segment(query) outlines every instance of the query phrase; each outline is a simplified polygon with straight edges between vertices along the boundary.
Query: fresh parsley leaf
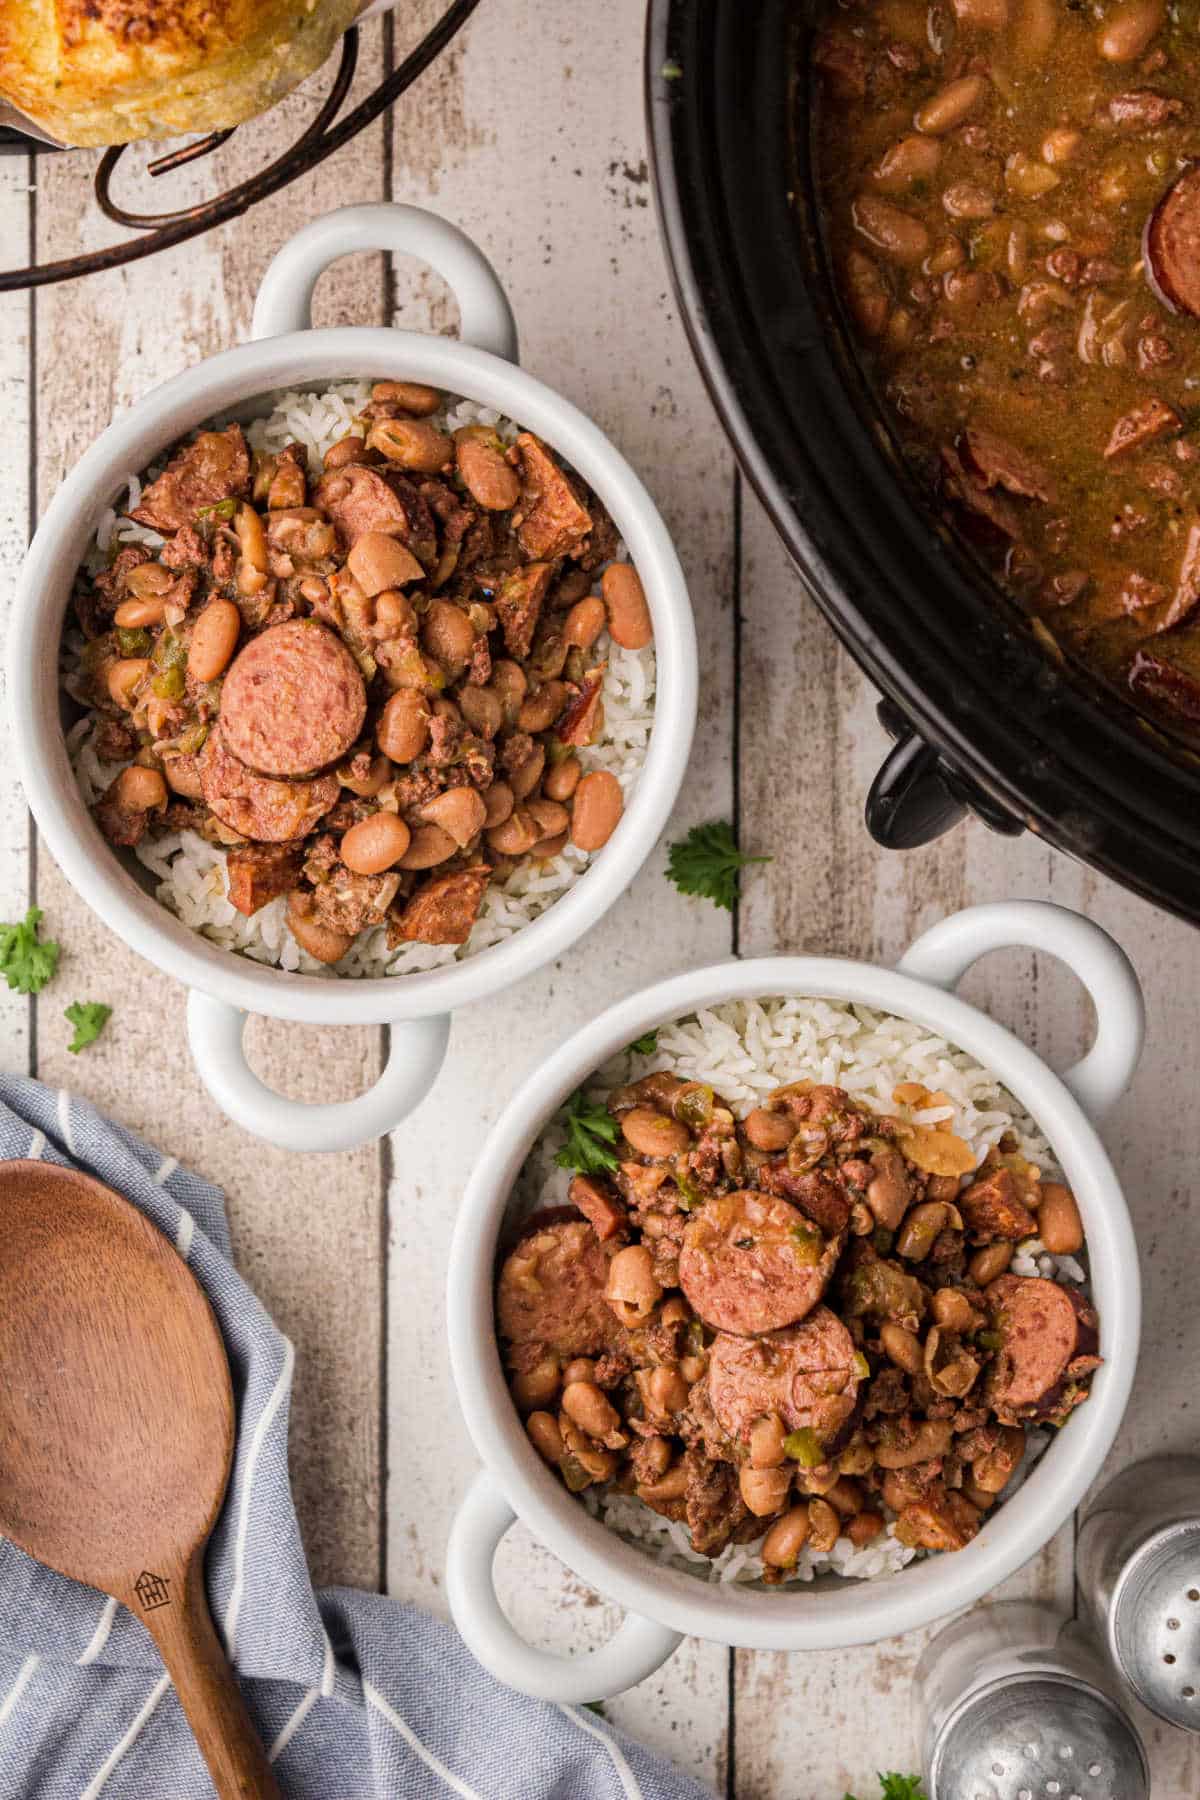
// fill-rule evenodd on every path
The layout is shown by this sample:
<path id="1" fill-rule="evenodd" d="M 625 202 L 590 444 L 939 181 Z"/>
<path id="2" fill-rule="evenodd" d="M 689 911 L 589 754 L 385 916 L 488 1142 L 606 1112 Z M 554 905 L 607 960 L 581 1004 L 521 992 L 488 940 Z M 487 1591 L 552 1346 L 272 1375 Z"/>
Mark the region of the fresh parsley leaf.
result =
<path id="1" fill-rule="evenodd" d="M 657 1048 L 658 1030 L 653 1030 L 644 1034 L 629 1044 L 626 1048 L 626 1054 L 652 1055 Z"/>
<path id="2" fill-rule="evenodd" d="M 579 1089 L 569 1098 L 564 1116 L 567 1132 L 567 1142 L 554 1158 L 557 1166 L 589 1174 L 615 1169 L 619 1163 L 613 1147 L 617 1137 L 617 1125 L 605 1106 L 589 1100 L 583 1089 Z"/>
<path id="3" fill-rule="evenodd" d="M 39 925 L 43 915 L 39 908 L 31 907 L 22 922 L 0 924 L 0 971 L 5 977 L 9 988 L 24 994 L 38 994 L 54 975 L 61 949 L 56 942 L 39 940 Z"/>
<path id="4" fill-rule="evenodd" d="M 71 1053 L 77 1054 L 97 1039 L 111 1014 L 111 1006 L 98 1002 L 74 1002 L 64 1010 L 64 1016 L 75 1029 L 73 1038 L 68 1047 Z"/>
<path id="5" fill-rule="evenodd" d="M 667 876 L 682 893 L 709 899 L 719 907 L 730 911 L 739 895 L 739 871 L 744 866 L 774 860 L 766 856 L 748 856 L 738 850 L 730 825 L 723 820 L 695 826 L 683 840 L 669 846 Z"/>
<path id="6" fill-rule="evenodd" d="M 919 1777 L 902 1775 L 892 1772 L 878 1774 L 881 1790 L 881 1800 L 928 1800 Z M 855 1800 L 854 1795 L 846 1794 L 842 1800 Z"/>

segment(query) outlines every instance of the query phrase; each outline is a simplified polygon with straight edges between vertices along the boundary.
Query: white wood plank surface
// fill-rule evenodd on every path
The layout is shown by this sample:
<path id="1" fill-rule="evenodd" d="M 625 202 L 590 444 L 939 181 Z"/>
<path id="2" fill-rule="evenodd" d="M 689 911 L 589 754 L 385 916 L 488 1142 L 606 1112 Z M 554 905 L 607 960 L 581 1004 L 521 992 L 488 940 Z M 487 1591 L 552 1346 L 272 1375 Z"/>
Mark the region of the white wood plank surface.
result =
<path id="1" fill-rule="evenodd" d="M 567 957 L 510 995 L 458 1015 L 439 1088 L 387 1146 L 316 1162 L 265 1149 L 220 1118 L 190 1070 L 182 1028 L 182 991 L 108 936 L 43 853 L 30 860 L 28 822 L 6 757 L 0 768 L 0 917 L 40 902 L 64 948 L 62 975 L 34 1007 L 0 989 L 0 1050 L 5 1064 L 69 1084 L 228 1187 L 241 1265 L 299 1347 L 293 1437 L 296 1490 L 315 1571 L 443 1609 L 442 1560 L 451 1514 L 475 1467 L 453 1400 L 442 1326 L 442 1282 L 457 1198 L 489 1123 L 547 1048 L 616 996 L 703 959 L 740 951 L 832 950 L 891 962 L 935 918 L 974 900 L 1033 895 L 1076 906 L 1114 932 L 1131 952 L 1147 990 L 1151 1032 L 1137 1084 L 1104 1127 L 1139 1229 L 1147 1324 L 1135 1396 L 1113 1461 L 1197 1443 L 1195 1371 L 1200 1364 L 1200 1215 L 1194 1202 L 1197 934 L 1029 838 L 1010 843 L 969 824 L 929 849 L 899 858 L 874 850 L 861 823 L 864 794 L 884 748 L 868 687 L 810 605 L 754 499 L 740 487 L 673 310 L 646 177 L 641 94 L 641 0 L 590 8 L 565 0 L 487 0 L 460 41 L 383 123 L 295 188 L 199 242 L 116 275 L 0 303 L 0 591 L 7 602 L 30 515 L 104 423 L 157 380 L 245 334 L 261 269 L 291 230 L 332 205 L 388 196 L 440 209 L 476 236 L 510 287 L 527 367 L 592 413 L 641 471 L 675 532 L 693 589 L 705 666 L 701 731 L 671 835 L 738 808 L 744 844 L 776 859 L 749 880 L 737 920 L 680 897 L 664 880 L 661 846 L 614 914 Z M 876 1767 L 915 1767 L 910 1672 L 928 1633 L 825 1658 L 760 1655 L 689 1642 L 656 1678 L 609 1707 L 610 1715 L 737 1800 L 839 1800 L 844 1790 L 869 1795 Z M 987 959 L 964 989 L 1061 1068 L 1086 1042 L 1090 1012 L 1070 976 L 1017 951 Z M 24 161 L 0 161 L 0 240 L 13 257 L 33 232 L 43 256 L 106 240 L 88 198 L 92 157 L 41 162 L 34 197 Z M 521 1629 L 560 1649 L 600 1640 L 618 1617 L 517 1529 L 500 1553 L 501 1587 Z M 437 278 L 368 258 L 341 266 L 320 287 L 321 318 L 452 330 L 455 309 Z M 254 1028 L 253 1056 L 267 1078 L 294 1093 L 355 1092 L 378 1070 L 379 1032 Z M 1162 1800 L 1200 1793 L 1200 1742 L 1142 1719 Z M 218 173 L 242 175 L 293 136 L 313 101 L 303 94 L 233 139 Z M 1069 1526 L 1006 1590 L 1071 1605 L 1073 1535 Z M 61 1008 L 75 997 L 116 1000 L 108 1034 L 87 1056 L 69 1057 Z M 357 92 L 382 69 L 392 27 L 365 31 Z M 395 20 L 396 43 L 413 43 L 442 0 L 414 0 Z M 203 193 L 214 176 L 202 165 L 171 180 L 181 203 Z M 126 194 L 147 197 L 133 159 Z M 740 734 L 734 744 L 733 682 L 740 683 Z"/>

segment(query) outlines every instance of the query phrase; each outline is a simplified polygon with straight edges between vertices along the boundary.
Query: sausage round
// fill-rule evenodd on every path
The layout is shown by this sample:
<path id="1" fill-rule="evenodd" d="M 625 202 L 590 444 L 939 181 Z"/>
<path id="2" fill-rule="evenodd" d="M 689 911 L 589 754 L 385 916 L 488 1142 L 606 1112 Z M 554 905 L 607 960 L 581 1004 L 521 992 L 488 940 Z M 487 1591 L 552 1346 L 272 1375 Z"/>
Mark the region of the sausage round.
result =
<path id="1" fill-rule="evenodd" d="M 249 768 L 265 775 L 290 777 L 304 775 L 340 760 L 357 740 L 367 711 L 365 689 L 357 664 L 345 644 L 315 619 L 296 619 L 271 627 L 252 639 L 235 658 L 225 678 L 220 701 L 221 724 L 228 749 Z"/>
<path id="2" fill-rule="evenodd" d="M 708 1379 L 710 1404 L 719 1423 L 730 1437 L 747 1444 L 755 1421 L 771 1413 L 777 1414 L 789 1431 L 810 1427 L 832 1455 L 855 1415 L 860 1377 L 856 1364 L 856 1347 L 846 1327 L 830 1309 L 820 1305 L 800 1323 L 754 1339 L 720 1332 L 711 1345 Z"/>
<path id="3" fill-rule="evenodd" d="M 743 1335 L 774 1331 L 803 1319 L 819 1302 L 833 1274 L 842 1238 L 827 1239 L 799 1210 L 780 1197 L 749 1191 L 739 1191 L 707 1200 L 690 1218 L 684 1232 L 679 1264 L 680 1286 L 693 1309 L 705 1323 L 720 1331 Z"/>
<path id="4" fill-rule="evenodd" d="M 610 1259 L 589 1225 L 572 1212 L 567 1218 L 557 1210 L 532 1217 L 522 1238 L 504 1261 L 498 1278 L 496 1310 L 499 1333 L 512 1347 L 543 1346 L 565 1360 L 597 1355 L 620 1340 L 623 1330 L 604 1297 Z"/>
<path id="5" fill-rule="evenodd" d="M 1068 1370 L 1076 1358 L 1095 1358 L 1099 1345 L 1097 1316 L 1084 1295 L 1053 1280 L 1005 1274 L 990 1284 L 985 1293 L 993 1328 L 1000 1334 L 1001 1346 L 988 1370 L 985 1397 L 1004 1424 L 1052 1417 L 1063 1408 Z"/>
<path id="6" fill-rule="evenodd" d="M 229 751 L 219 726 L 211 731 L 197 760 L 202 797 L 216 817 L 241 836 L 261 842 L 280 842 L 304 837 L 335 804 L 339 794 L 339 782 L 333 773 L 307 781 L 287 782 L 257 775 Z"/>
<path id="7" fill-rule="evenodd" d="M 1200 167 L 1200 163 L 1191 166 L 1173 183 L 1150 216 L 1144 238 L 1144 259 L 1150 282 L 1158 298 L 1173 311 L 1200 316 Z"/>

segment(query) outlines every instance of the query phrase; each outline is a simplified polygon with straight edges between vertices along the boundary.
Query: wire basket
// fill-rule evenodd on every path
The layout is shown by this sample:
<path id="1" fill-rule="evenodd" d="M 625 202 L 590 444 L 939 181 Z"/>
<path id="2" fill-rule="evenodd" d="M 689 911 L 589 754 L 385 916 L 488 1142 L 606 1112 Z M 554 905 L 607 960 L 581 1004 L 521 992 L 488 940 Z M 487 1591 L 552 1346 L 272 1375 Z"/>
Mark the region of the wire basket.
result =
<path id="1" fill-rule="evenodd" d="M 112 195 L 113 178 L 128 145 L 107 148 L 98 164 L 94 182 L 96 203 L 107 218 L 137 234 L 117 244 L 61 260 L 0 272 L 0 292 L 44 286 L 111 269 L 155 254 L 232 220 L 302 176 L 357 135 L 398 99 L 447 47 L 479 4 L 479 0 L 455 0 L 393 72 L 343 118 L 338 118 L 354 78 L 358 54 L 358 29 L 348 29 L 342 40 L 340 60 L 328 94 L 306 129 L 281 155 L 257 173 L 215 197 L 191 206 L 154 214 L 128 211 Z M 211 132 L 149 162 L 146 173 L 157 178 L 215 152 L 233 135 L 233 128 Z M 6 128 L 0 131 L 0 151 L 21 151 L 33 154 L 70 154 L 22 133 Z"/>

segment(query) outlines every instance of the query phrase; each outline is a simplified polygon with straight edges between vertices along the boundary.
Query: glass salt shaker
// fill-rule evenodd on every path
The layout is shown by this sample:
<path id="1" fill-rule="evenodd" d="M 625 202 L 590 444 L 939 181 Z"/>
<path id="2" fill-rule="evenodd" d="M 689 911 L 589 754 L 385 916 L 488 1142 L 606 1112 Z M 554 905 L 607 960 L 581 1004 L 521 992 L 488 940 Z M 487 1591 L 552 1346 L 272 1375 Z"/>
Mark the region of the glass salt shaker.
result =
<path id="1" fill-rule="evenodd" d="M 940 1633 L 923 1655 L 915 1678 L 921 1714 L 923 1764 L 929 1800 L 1150 1800 L 1149 1769 L 1139 1734 L 1121 1706 L 1114 1679 L 1085 1634 L 1044 1606 L 1018 1600 L 977 1608 Z"/>
<path id="2" fill-rule="evenodd" d="M 1090 1510 L 1080 1532 L 1077 1563 L 1083 1613 L 1123 1679 L 1147 1708 L 1174 1726 L 1200 1733 L 1200 1458 L 1164 1455 L 1134 1464 L 1108 1484 Z"/>

